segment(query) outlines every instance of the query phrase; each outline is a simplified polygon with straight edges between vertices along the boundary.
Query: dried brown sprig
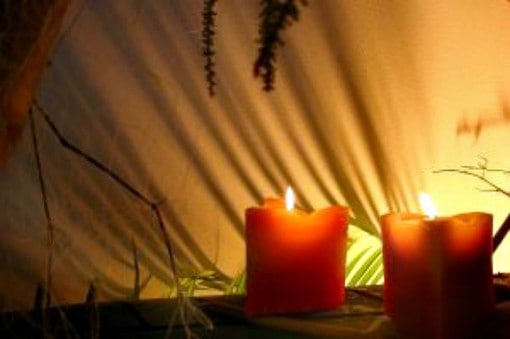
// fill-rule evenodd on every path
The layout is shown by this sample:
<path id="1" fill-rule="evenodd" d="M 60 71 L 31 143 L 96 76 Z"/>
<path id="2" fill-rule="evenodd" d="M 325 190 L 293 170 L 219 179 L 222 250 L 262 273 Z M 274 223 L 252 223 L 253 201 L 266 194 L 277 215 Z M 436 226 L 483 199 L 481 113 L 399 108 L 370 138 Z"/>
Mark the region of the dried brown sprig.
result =
<path id="1" fill-rule="evenodd" d="M 214 58 L 215 54 L 214 44 L 215 28 L 215 16 L 218 14 L 214 11 L 217 0 L 204 0 L 202 15 L 202 54 L 204 58 L 204 68 L 206 75 L 206 80 L 208 87 L 209 95 L 214 97 L 216 83 L 215 79 L 216 75 L 214 66 L 215 66 Z"/>
<path id="2" fill-rule="evenodd" d="M 276 49 L 280 46 L 284 45 L 284 41 L 281 37 L 281 32 L 295 21 L 298 21 L 300 15 L 298 2 L 304 5 L 308 4 L 306 0 L 261 0 L 261 5 L 262 9 L 260 15 L 259 33 L 258 44 L 259 42 L 258 56 L 254 64 L 254 75 L 262 78 L 264 85 L 263 89 L 270 92 L 274 87 L 276 53 Z"/>
<path id="3" fill-rule="evenodd" d="M 477 165 L 464 165 L 459 168 L 454 168 L 442 169 L 434 171 L 434 173 L 456 173 L 469 176 L 474 177 L 481 181 L 489 187 L 487 188 L 479 189 L 480 191 L 487 192 L 493 192 L 500 193 L 510 198 L 510 190 L 506 190 L 501 186 L 497 184 L 490 178 L 488 176 L 489 173 L 495 174 L 493 173 L 506 174 L 504 175 L 510 174 L 510 170 L 495 168 L 488 168 L 488 159 L 481 157 Z"/>

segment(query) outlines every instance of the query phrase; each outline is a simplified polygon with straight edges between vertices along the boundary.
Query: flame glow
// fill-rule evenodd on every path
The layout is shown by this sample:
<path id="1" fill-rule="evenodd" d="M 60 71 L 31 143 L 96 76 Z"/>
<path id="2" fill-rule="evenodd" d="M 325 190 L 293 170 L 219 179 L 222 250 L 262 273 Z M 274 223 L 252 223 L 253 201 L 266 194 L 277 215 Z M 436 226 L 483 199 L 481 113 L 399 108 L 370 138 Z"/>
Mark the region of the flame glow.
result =
<path id="1" fill-rule="evenodd" d="M 437 215 L 437 210 L 430 196 L 426 193 L 421 192 L 419 196 L 419 199 L 422 209 L 426 215 L 430 218 L 435 218 Z"/>
<path id="2" fill-rule="evenodd" d="M 289 186 L 286 191 L 285 198 L 286 208 L 289 212 L 290 211 L 294 209 L 295 200 L 295 196 L 293 191 L 291 187 Z"/>

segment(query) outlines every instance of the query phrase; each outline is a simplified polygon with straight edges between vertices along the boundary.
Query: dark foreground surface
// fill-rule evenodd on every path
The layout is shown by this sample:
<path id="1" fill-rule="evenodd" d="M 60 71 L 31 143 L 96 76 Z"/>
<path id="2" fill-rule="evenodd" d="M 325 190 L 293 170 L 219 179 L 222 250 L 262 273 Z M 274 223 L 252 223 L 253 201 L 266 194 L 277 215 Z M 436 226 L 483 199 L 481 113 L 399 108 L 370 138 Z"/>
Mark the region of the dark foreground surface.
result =
<path id="1" fill-rule="evenodd" d="M 244 297 L 238 296 L 227 296 L 192 298 L 192 302 L 208 315 L 214 324 L 214 330 L 209 330 L 198 324 L 191 326 L 191 330 L 200 338 L 308 338 L 312 337 L 359 338 L 401 338 L 391 321 L 383 312 L 382 286 L 370 286 L 361 288 L 347 288 L 347 303 L 334 311 L 253 318 L 245 318 L 243 310 Z M 177 306 L 176 299 L 154 299 L 138 301 L 123 301 L 90 305 L 73 305 L 41 311 L 0 313 L 0 338 L 164 338 Z M 498 310 L 486 328 L 482 338 L 510 338 L 510 298 L 507 288 L 497 288 Z M 171 338 L 186 338 L 185 330 L 178 322 L 173 327 Z"/>

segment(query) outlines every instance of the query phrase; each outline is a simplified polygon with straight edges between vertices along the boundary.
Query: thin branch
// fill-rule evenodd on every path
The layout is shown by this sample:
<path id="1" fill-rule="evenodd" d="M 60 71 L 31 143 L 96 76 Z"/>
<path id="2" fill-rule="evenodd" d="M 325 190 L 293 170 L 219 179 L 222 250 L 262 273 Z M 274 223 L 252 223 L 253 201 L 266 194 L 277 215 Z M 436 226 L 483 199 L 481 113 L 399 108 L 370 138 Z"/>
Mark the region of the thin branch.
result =
<path id="1" fill-rule="evenodd" d="M 133 299 L 135 300 L 139 300 L 140 296 L 140 273 L 138 256 L 138 252 L 134 237 L 133 235 L 132 238 L 132 244 L 134 272 L 134 278 Z"/>
<path id="2" fill-rule="evenodd" d="M 509 214 L 494 236 L 493 239 L 493 252 L 497 251 L 496 250 L 502 242 L 510 230 L 510 214 Z"/>
<path id="3" fill-rule="evenodd" d="M 58 139 L 62 146 L 77 155 L 108 176 L 115 182 L 132 194 L 132 195 L 150 208 L 158 224 L 168 255 L 171 273 L 176 287 L 178 306 L 178 312 L 187 338 L 195 336 L 189 327 L 187 313 L 188 312 L 197 320 L 208 329 L 213 329 L 212 323 L 205 314 L 188 300 L 186 298 L 183 292 L 177 272 L 177 267 L 175 259 L 175 253 L 171 243 L 170 238 L 157 203 L 147 197 L 112 170 L 90 155 L 86 153 L 70 142 L 63 136 L 51 119 L 49 115 L 40 105 L 36 100 L 34 104 L 38 111 L 42 114 L 50 129 Z"/>
<path id="4" fill-rule="evenodd" d="M 433 171 L 433 173 L 457 173 L 474 177 L 480 180 L 486 184 L 493 188 L 494 192 L 501 193 L 508 197 L 510 197 L 510 192 L 505 190 L 501 187 L 495 184 L 484 176 L 480 174 L 474 173 L 468 170 L 458 169 L 443 169 L 439 170 Z"/>
<path id="5" fill-rule="evenodd" d="M 40 157 L 39 146 L 32 108 L 29 112 L 32 140 L 38 175 L 38 179 L 40 187 L 44 211 L 47 227 L 47 250 L 48 248 L 47 259 L 45 297 L 45 307 L 50 308 L 51 299 L 50 295 L 52 286 L 52 268 L 53 258 L 54 236 L 54 228 L 50 213 L 44 177 Z"/>
<path id="6" fill-rule="evenodd" d="M 107 167 L 99 161 L 72 144 L 65 138 L 63 136 L 54 123 L 51 119 L 48 113 L 41 107 L 37 101 L 35 101 L 34 105 L 43 116 L 49 126 L 51 130 L 56 136 L 63 147 L 68 149 L 72 152 L 81 157 L 92 165 L 97 168 L 103 172 L 120 185 L 127 190 L 137 198 L 145 203 L 146 205 L 150 206 L 154 203 L 150 200 L 112 170 Z"/>
<path id="7" fill-rule="evenodd" d="M 100 319 L 98 307 L 97 302 L 97 290 L 93 281 L 89 284 L 89 288 L 87 292 L 85 303 L 87 307 L 89 315 L 89 339 L 98 339 L 100 336 Z"/>
<path id="8" fill-rule="evenodd" d="M 461 166 L 461 169 L 445 169 L 434 171 L 434 173 L 442 173 L 444 172 L 457 173 L 474 177 L 480 180 L 491 187 L 490 189 L 481 189 L 479 191 L 501 193 L 510 198 L 510 191 L 505 190 L 500 186 L 488 179 L 485 175 L 487 172 L 491 173 L 510 174 L 510 170 L 488 168 L 487 165 L 488 160 L 486 158 L 482 158 L 480 163 L 476 166 L 469 165 Z M 493 237 L 493 253 L 495 252 L 506 236 L 510 231 L 510 216 L 509 214 L 496 233 Z"/>
<path id="9" fill-rule="evenodd" d="M 496 173 L 506 174 L 510 174 L 510 170 L 501 169 L 487 168 L 476 166 L 468 165 L 461 166 L 462 170 L 463 169 L 475 171 L 489 172 Z"/>
<path id="10" fill-rule="evenodd" d="M 42 314 L 43 338 L 52 338 L 51 332 L 49 314 L 49 309 L 51 305 L 52 295 L 52 275 L 54 244 L 54 225 L 51 217 L 48 200 L 45 181 L 41 163 L 39 145 L 32 108 L 30 108 L 29 113 L 30 126 L 36 164 L 43 203 L 44 212 L 47 225 L 47 244 L 48 250 L 47 255 L 46 282 L 46 286 L 40 286 L 42 289 L 39 298 L 41 298 L 40 302 L 40 306 L 44 305 L 44 310 L 42 310 Z M 70 325 L 64 313 L 58 308 L 57 309 L 63 325 L 64 326 L 71 330 Z M 38 286 L 38 293 L 39 291 L 39 284 Z"/>
<path id="11" fill-rule="evenodd" d="M 139 254 L 134 235 L 131 240 L 132 245 L 134 273 L 134 284 L 132 298 L 139 301 L 142 290 L 147 286 L 151 279 L 153 274 L 149 273 L 145 279 L 141 281 L 140 267 L 139 258 Z"/>

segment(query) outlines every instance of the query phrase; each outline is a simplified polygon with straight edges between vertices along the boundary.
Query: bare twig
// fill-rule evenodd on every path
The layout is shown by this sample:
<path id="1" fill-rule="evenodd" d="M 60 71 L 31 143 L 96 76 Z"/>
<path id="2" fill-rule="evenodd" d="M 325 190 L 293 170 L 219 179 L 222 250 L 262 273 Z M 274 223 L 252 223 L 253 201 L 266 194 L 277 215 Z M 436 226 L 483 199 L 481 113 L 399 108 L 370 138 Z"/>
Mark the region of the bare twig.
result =
<path id="1" fill-rule="evenodd" d="M 505 190 L 501 187 L 485 177 L 484 175 L 472 172 L 473 171 L 462 169 L 443 169 L 439 170 L 433 171 L 433 173 L 456 173 L 471 176 L 476 178 L 480 180 L 486 184 L 491 187 L 493 192 L 501 193 L 508 197 L 510 197 L 510 192 Z"/>
<path id="2" fill-rule="evenodd" d="M 100 336 L 100 325 L 99 320 L 100 322 L 99 311 L 97 305 L 97 290 L 94 283 L 91 282 L 87 293 L 85 302 L 87 306 L 89 314 L 89 339 L 98 339 Z"/>
<path id="3" fill-rule="evenodd" d="M 510 230 L 510 214 L 509 214 L 494 236 L 493 239 L 493 252 L 497 251 L 496 250 L 502 242 Z"/>
<path id="4" fill-rule="evenodd" d="M 158 204 L 147 197 L 138 190 L 119 175 L 92 156 L 86 153 L 70 142 L 63 136 L 51 119 L 49 115 L 40 105 L 36 100 L 34 105 L 39 113 L 43 116 L 48 125 L 63 147 L 74 153 L 105 174 L 140 201 L 150 208 L 158 224 L 168 256 L 170 269 L 175 285 L 177 293 L 178 308 L 178 312 L 187 337 L 190 338 L 194 335 L 189 326 L 188 321 L 188 314 L 208 329 L 213 329 L 212 323 L 205 314 L 188 300 L 184 294 L 177 273 L 177 266 L 175 260 L 175 253 L 173 249 L 172 244 L 160 211 Z"/>
<path id="5" fill-rule="evenodd" d="M 134 277 L 134 284 L 132 297 L 135 301 L 140 299 L 141 292 L 147 285 L 152 278 L 152 274 L 150 272 L 147 276 L 142 282 L 141 280 L 140 271 L 139 256 L 138 249 L 134 238 L 136 237 L 132 236 L 132 247 L 133 255 Z"/>
<path id="6" fill-rule="evenodd" d="M 47 251 L 46 274 L 46 278 L 45 285 L 42 289 L 42 293 L 40 295 L 40 306 L 44 305 L 44 309 L 41 310 L 43 333 L 44 338 L 49 337 L 50 333 L 49 316 L 49 308 L 51 304 L 52 272 L 54 233 L 53 225 L 50 214 L 44 177 L 40 158 L 38 141 L 32 109 L 30 108 L 29 113 L 32 141 L 36 163 L 39 184 L 40 188 L 47 228 Z"/>
<path id="7" fill-rule="evenodd" d="M 150 200 L 112 170 L 107 167 L 98 160 L 83 151 L 71 143 L 65 138 L 63 136 L 54 123 L 51 119 L 47 112 L 41 107 L 36 100 L 34 104 L 37 109 L 39 113 L 41 113 L 51 130 L 55 135 L 58 139 L 62 146 L 67 149 L 79 156 L 104 173 L 137 198 L 147 205 L 149 206 L 153 203 Z"/>
<path id="8" fill-rule="evenodd" d="M 474 171 L 480 171 L 483 173 L 495 173 L 506 174 L 510 174 L 510 170 L 502 169 L 487 168 L 476 166 L 469 165 L 468 165 L 461 166 L 462 169 Z"/>
<path id="9" fill-rule="evenodd" d="M 47 263 L 45 295 L 45 306 L 47 309 L 50 305 L 51 299 L 50 297 L 52 281 L 53 243 L 54 245 L 54 229 L 50 214 L 46 190 L 40 157 L 39 150 L 38 141 L 32 109 L 30 109 L 29 114 L 32 139 L 39 181 L 47 227 Z"/>
<path id="10" fill-rule="evenodd" d="M 482 156 L 481 160 L 477 166 L 467 165 L 463 166 L 459 169 L 442 169 L 433 172 L 436 173 L 442 173 L 446 172 L 467 175 L 477 178 L 490 187 L 489 189 L 479 189 L 484 192 L 492 192 L 504 194 L 505 196 L 510 197 L 510 192 L 504 189 L 486 177 L 486 173 L 510 174 L 510 170 L 489 168 L 487 166 L 488 160 Z M 493 253 L 497 249 L 510 230 L 510 214 L 505 220 L 493 237 Z"/>
<path id="11" fill-rule="evenodd" d="M 44 297 L 45 293 L 44 288 L 44 284 L 40 282 L 36 285 L 35 297 L 34 295 L 34 297 L 33 310 L 36 311 L 41 312 L 44 308 Z"/>
<path id="12" fill-rule="evenodd" d="M 134 277 L 133 298 L 135 300 L 139 300 L 140 294 L 140 273 L 138 256 L 138 252 L 134 237 L 133 235 L 132 238 L 132 247 L 133 255 Z"/>

